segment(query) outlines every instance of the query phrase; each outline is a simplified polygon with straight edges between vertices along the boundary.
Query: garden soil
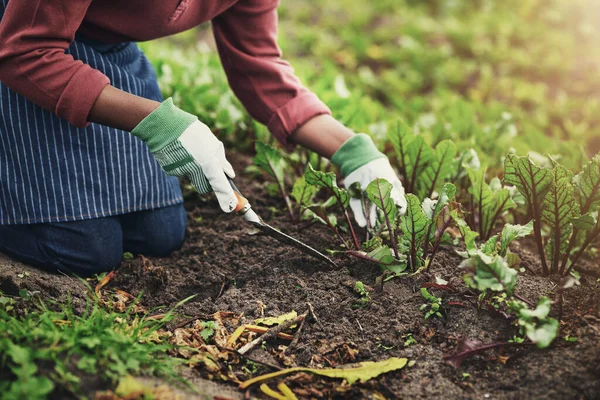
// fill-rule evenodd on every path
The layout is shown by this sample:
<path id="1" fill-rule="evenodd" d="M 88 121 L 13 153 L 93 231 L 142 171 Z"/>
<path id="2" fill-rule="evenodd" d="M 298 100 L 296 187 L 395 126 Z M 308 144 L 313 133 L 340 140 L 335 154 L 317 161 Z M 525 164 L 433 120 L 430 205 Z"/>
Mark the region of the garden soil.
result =
<path id="1" fill-rule="evenodd" d="M 283 357 L 282 350 L 290 341 L 271 341 L 249 353 L 250 364 L 231 366 L 241 374 L 264 373 L 288 366 L 333 367 L 355 362 L 384 360 L 390 357 L 406 357 L 412 365 L 349 388 L 329 379 L 299 373 L 284 380 L 300 397 L 464 399 L 600 399 L 600 285 L 594 278 L 582 277 L 581 285 L 565 290 L 561 335 L 549 349 L 539 350 L 532 346 L 511 346 L 486 351 L 465 360 L 458 368 L 445 361 L 463 339 L 485 343 L 506 342 L 519 332 L 513 322 L 500 312 L 480 307 L 477 296 L 464 286 L 458 266 L 462 259 L 450 249 L 442 249 L 428 273 L 389 279 L 380 292 L 376 279 L 381 273 L 378 267 L 368 262 L 343 256 L 334 257 L 338 267 L 327 265 L 257 232 L 236 215 L 226 215 L 219 212 L 215 201 L 201 199 L 191 193 L 186 201 L 189 219 L 188 236 L 184 247 L 168 258 L 138 258 L 123 263 L 105 289 L 120 289 L 134 295 L 141 294 L 141 304 L 157 313 L 163 312 L 188 296 L 196 296 L 178 309 L 179 313 L 202 319 L 223 311 L 244 315 L 241 320 L 247 323 L 264 316 L 277 316 L 293 310 L 303 314 L 311 304 L 318 320 L 306 320 L 296 342 Z M 322 251 L 336 247 L 335 239 L 323 225 L 291 222 L 281 200 L 266 196 L 265 181 L 245 178 L 241 172 L 236 183 L 268 223 Z M 0 291 L 15 295 L 22 287 L 60 301 L 69 291 L 77 303 L 85 300 L 87 290 L 77 278 L 41 272 L 0 257 Z M 205 395 L 197 398 L 263 396 L 256 387 L 248 393 L 238 392 L 234 383 L 221 382 L 217 386 L 202 379 L 214 377 L 200 366 L 186 372 Z M 559 279 L 542 277 L 526 272 L 519 275 L 517 294 L 533 302 L 542 294 L 558 300 Z M 432 293 L 443 298 L 443 318 L 424 319 L 420 306 L 426 302 L 418 290 L 425 282 L 435 282 L 436 277 L 448 281 L 452 290 L 430 289 Z M 513 246 L 528 270 L 537 270 L 537 259 L 528 242 Z M 352 287 L 358 281 L 364 282 L 372 299 L 363 307 Z M 251 160 L 245 158 L 234 160 L 238 171 L 243 171 Z M 30 276 L 19 278 L 23 271 L 30 271 Z M 590 269 L 596 266 L 594 260 L 588 260 Z M 566 341 L 564 336 L 578 339 L 574 342 Z M 558 308 L 555 304 L 553 312 L 557 318 Z"/>

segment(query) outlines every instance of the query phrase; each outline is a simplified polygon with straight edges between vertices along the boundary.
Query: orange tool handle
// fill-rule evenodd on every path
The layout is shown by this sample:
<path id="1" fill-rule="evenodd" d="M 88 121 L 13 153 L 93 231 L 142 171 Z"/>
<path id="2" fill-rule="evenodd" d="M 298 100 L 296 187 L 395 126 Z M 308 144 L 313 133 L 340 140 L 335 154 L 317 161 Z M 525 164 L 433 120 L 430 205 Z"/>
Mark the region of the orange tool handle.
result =
<path id="1" fill-rule="evenodd" d="M 228 177 L 228 180 L 231 186 L 238 201 L 238 203 L 235 209 L 235 212 L 238 212 L 244 208 L 249 202 L 241 193 L 231 178 Z"/>

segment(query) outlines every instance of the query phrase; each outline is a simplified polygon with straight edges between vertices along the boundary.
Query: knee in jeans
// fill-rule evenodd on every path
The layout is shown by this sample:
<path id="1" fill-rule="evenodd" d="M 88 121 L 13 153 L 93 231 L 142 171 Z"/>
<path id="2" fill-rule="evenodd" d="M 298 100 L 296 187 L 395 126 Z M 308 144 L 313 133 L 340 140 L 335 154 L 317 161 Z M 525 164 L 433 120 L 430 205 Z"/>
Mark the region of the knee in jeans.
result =
<path id="1" fill-rule="evenodd" d="M 159 231 L 147 232 L 146 237 L 146 245 L 147 249 L 143 253 L 150 256 L 163 257 L 169 256 L 173 252 L 181 248 L 184 242 L 185 236 L 185 226 L 182 227 L 178 226 L 176 227 L 168 228 Z"/>
<path id="2" fill-rule="evenodd" d="M 49 256 L 53 261 L 53 266 L 68 273 L 72 273 L 83 276 L 88 276 L 111 271 L 119 266 L 122 258 L 122 240 L 120 237 L 112 238 L 100 238 L 89 235 L 74 241 L 71 245 L 58 248 L 54 246 L 47 249 Z"/>

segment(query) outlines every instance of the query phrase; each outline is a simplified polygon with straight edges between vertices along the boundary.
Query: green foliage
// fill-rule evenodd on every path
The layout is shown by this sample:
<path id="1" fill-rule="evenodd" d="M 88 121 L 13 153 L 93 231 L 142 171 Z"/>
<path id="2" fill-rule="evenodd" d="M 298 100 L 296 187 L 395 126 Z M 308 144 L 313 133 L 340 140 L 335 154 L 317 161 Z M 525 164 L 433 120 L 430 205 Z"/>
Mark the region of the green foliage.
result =
<path id="1" fill-rule="evenodd" d="M 466 271 L 464 279 L 468 286 L 483 292 L 488 290 L 496 292 L 505 292 L 511 296 L 517 283 L 517 271 L 511 268 L 503 257 L 497 255 L 491 256 L 479 251 L 477 254 L 461 263 L 460 267 Z"/>
<path id="2" fill-rule="evenodd" d="M 562 258 L 568 251 L 568 243 L 573 231 L 572 219 L 578 217 L 580 213 L 579 206 L 574 195 L 573 174 L 565 168 L 556 163 L 552 172 L 552 183 L 549 191 L 542 204 L 542 221 L 545 222 L 550 229 L 550 239 L 546 245 L 547 257 L 551 263 L 550 270 L 553 272 L 558 272 L 560 262 Z"/>
<path id="3" fill-rule="evenodd" d="M 361 308 L 367 306 L 371 300 L 370 294 L 369 293 L 366 289 L 364 285 L 361 281 L 357 281 L 355 284 L 354 288 L 354 292 L 359 296 L 359 298 L 358 302 L 354 303 L 353 306 L 355 308 Z"/>
<path id="4" fill-rule="evenodd" d="M 597 216 L 600 204 L 597 200 L 600 183 L 595 181 L 600 173 L 597 171 L 600 157 L 596 156 L 584 167 L 581 173 L 574 177 L 572 173 L 552 159 L 550 165 L 552 169 L 538 166 L 528 157 L 508 155 L 505 164 L 505 183 L 515 185 L 527 201 L 529 212 L 533 218 L 533 230 L 544 273 L 568 273 L 584 253 L 587 248 L 600 233 Z M 542 230 L 543 224 L 550 230 L 550 237 L 545 246 Z M 578 244 L 579 248 L 572 258 L 572 252 Z M 570 267 L 565 270 L 566 265 L 570 262 Z M 547 259 L 552 263 L 548 267 Z"/>
<path id="5" fill-rule="evenodd" d="M 459 167 L 455 161 L 457 149 L 453 141 L 449 140 L 440 141 L 433 150 L 422 136 L 415 135 L 405 123 L 400 120 L 395 130 L 390 130 L 389 136 L 395 150 L 401 172 L 405 178 L 406 192 L 415 194 L 422 199 L 432 196 L 443 184 L 448 177 L 456 174 Z"/>
<path id="6" fill-rule="evenodd" d="M 533 232 L 533 223 L 531 220 L 528 224 L 524 225 L 514 225 L 507 223 L 503 228 L 501 234 L 500 249 L 499 253 L 502 257 L 506 256 L 510 245 L 513 241 L 519 238 L 523 238 L 529 235 Z"/>
<path id="7" fill-rule="evenodd" d="M 540 348 L 544 348 L 548 347 L 558 334 L 559 324 L 556 319 L 549 317 L 551 301 L 548 297 L 540 297 L 534 310 L 530 310 L 525 303 L 519 300 L 513 300 L 508 302 L 509 307 L 513 313 L 515 313 L 518 319 L 518 323 L 522 333 Z"/>
<path id="8" fill-rule="evenodd" d="M 435 146 L 434 153 L 432 160 L 425 168 L 417 183 L 417 190 L 421 197 L 431 197 L 435 191 L 439 189 L 447 177 L 456 173 L 455 168 L 454 159 L 457 153 L 456 145 L 450 140 L 443 140 Z"/>
<path id="9" fill-rule="evenodd" d="M 216 330 L 220 328 L 218 322 L 214 321 L 203 321 L 199 324 L 202 328 L 201 332 L 200 330 L 200 335 L 205 342 L 209 342 L 210 340 L 214 335 Z"/>
<path id="10" fill-rule="evenodd" d="M 386 221 L 389 221 L 390 226 L 394 226 L 398 215 L 398 210 L 391 196 L 393 188 L 392 184 L 385 180 L 378 178 L 371 182 L 366 189 L 366 194 L 369 200 L 373 202 L 383 213 L 385 215 Z"/>
<path id="11" fill-rule="evenodd" d="M 347 189 L 339 188 L 336 181 L 336 175 L 330 172 L 326 173 L 321 171 L 315 170 L 310 163 L 307 167 L 305 174 L 305 179 L 308 184 L 327 189 L 331 192 L 339 204 L 344 210 L 348 207 L 350 198 Z"/>
<path id="12" fill-rule="evenodd" d="M 418 253 L 427 235 L 428 226 L 432 223 L 427 217 L 422 208 L 421 203 L 415 195 L 411 194 L 406 194 L 407 206 L 407 211 L 401 222 L 401 229 L 409 244 L 410 252 L 410 265 L 413 270 L 416 270 L 421 267 L 421 261 Z"/>
<path id="13" fill-rule="evenodd" d="M 0 309 L 0 355 L 0 369 L 3 373 L 0 386 L 3 390 L 3 399 L 46 399 L 56 388 L 79 397 L 81 388 L 81 375 L 98 375 L 102 381 L 114 384 L 122 377 L 131 374 L 147 374 L 180 380 L 175 373 L 175 367 L 183 361 L 168 356 L 167 352 L 175 348 L 162 338 L 159 330 L 174 317 L 170 311 L 161 320 L 151 320 L 134 316 L 131 306 L 123 313 L 108 311 L 89 299 L 82 314 L 76 314 L 70 303 L 62 305 L 32 300 L 21 300 L 20 308 L 22 312 L 17 314 L 6 305 L 15 303 L 6 300 Z M 3 295 L 0 299 L 9 298 Z"/>
<path id="14" fill-rule="evenodd" d="M 256 165 L 263 169 L 273 177 L 276 181 L 279 192 L 287 207 L 290 217 L 294 219 L 294 213 L 285 189 L 285 174 L 288 167 L 284 158 L 278 150 L 262 142 L 256 142 L 256 154 L 253 160 L 255 165 Z"/>
<path id="15" fill-rule="evenodd" d="M 486 168 L 480 168 L 476 170 L 468 168 L 467 171 L 471 184 L 468 191 L 472 196 L 474 204 L 473 212 L 477 214 L 479 225 L 479 232 L 481 239 L 488 239 L 491 235 L 498 220 L 510 209 L 517 206 L 511 198 L 510 192 L 507 188 L 503 188 L 499 180 L 495 177 L 489 184 L 485 182 Z"/>
<path id="16" fill-rule="evenodd" d="M 421 295 L 428 302 L 420 306 L 420 310 L 425 312 L 424 318 L 427 319 L 434 317 L 443 318 L 441 311 L 442 299 L 432 294 L 425 288 L 420 288 Z"/>
<path id="17" fill-rule="evenodd" d="M 534 224 L 534 234 L 542 264 L 543 272 L 547 275 L 549 271 L 544 251 L 541 226 L 541 220 L 542 204 L 547 193 L 551 188 L 553 181 L 551 171 L 537 166 L 531 161 L 529 157 L 523 157 L 510 154 L 505 158 L 504 179 L 505 184 L 515 186 L 525 198 L 527 203 L 528 209 L 533 218 Z"/>

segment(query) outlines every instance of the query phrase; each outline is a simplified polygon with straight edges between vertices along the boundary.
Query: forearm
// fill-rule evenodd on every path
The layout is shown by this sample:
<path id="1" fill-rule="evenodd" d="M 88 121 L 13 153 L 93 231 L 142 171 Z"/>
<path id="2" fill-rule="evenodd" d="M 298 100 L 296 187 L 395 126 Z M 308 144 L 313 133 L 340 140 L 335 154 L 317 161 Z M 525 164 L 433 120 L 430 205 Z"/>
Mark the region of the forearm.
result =
<path id="1" fill-rule="evenodd" d="M 89 121 L 130 132 L 147 116 L 159 106 L 159 102 L 151 100 L 122 91 L 112 86 L 108 85 L 104 89 L 93 105 L 89 115 Z"/>
<path id="2" fill-rule="evenodd" d="M 294 142 L 329 159 L 339 149 L 341 145 L 354 135 L 354 133 L 330 115 L 320 115 L 311 119 L 294 132 L 290 137 Z"/>

